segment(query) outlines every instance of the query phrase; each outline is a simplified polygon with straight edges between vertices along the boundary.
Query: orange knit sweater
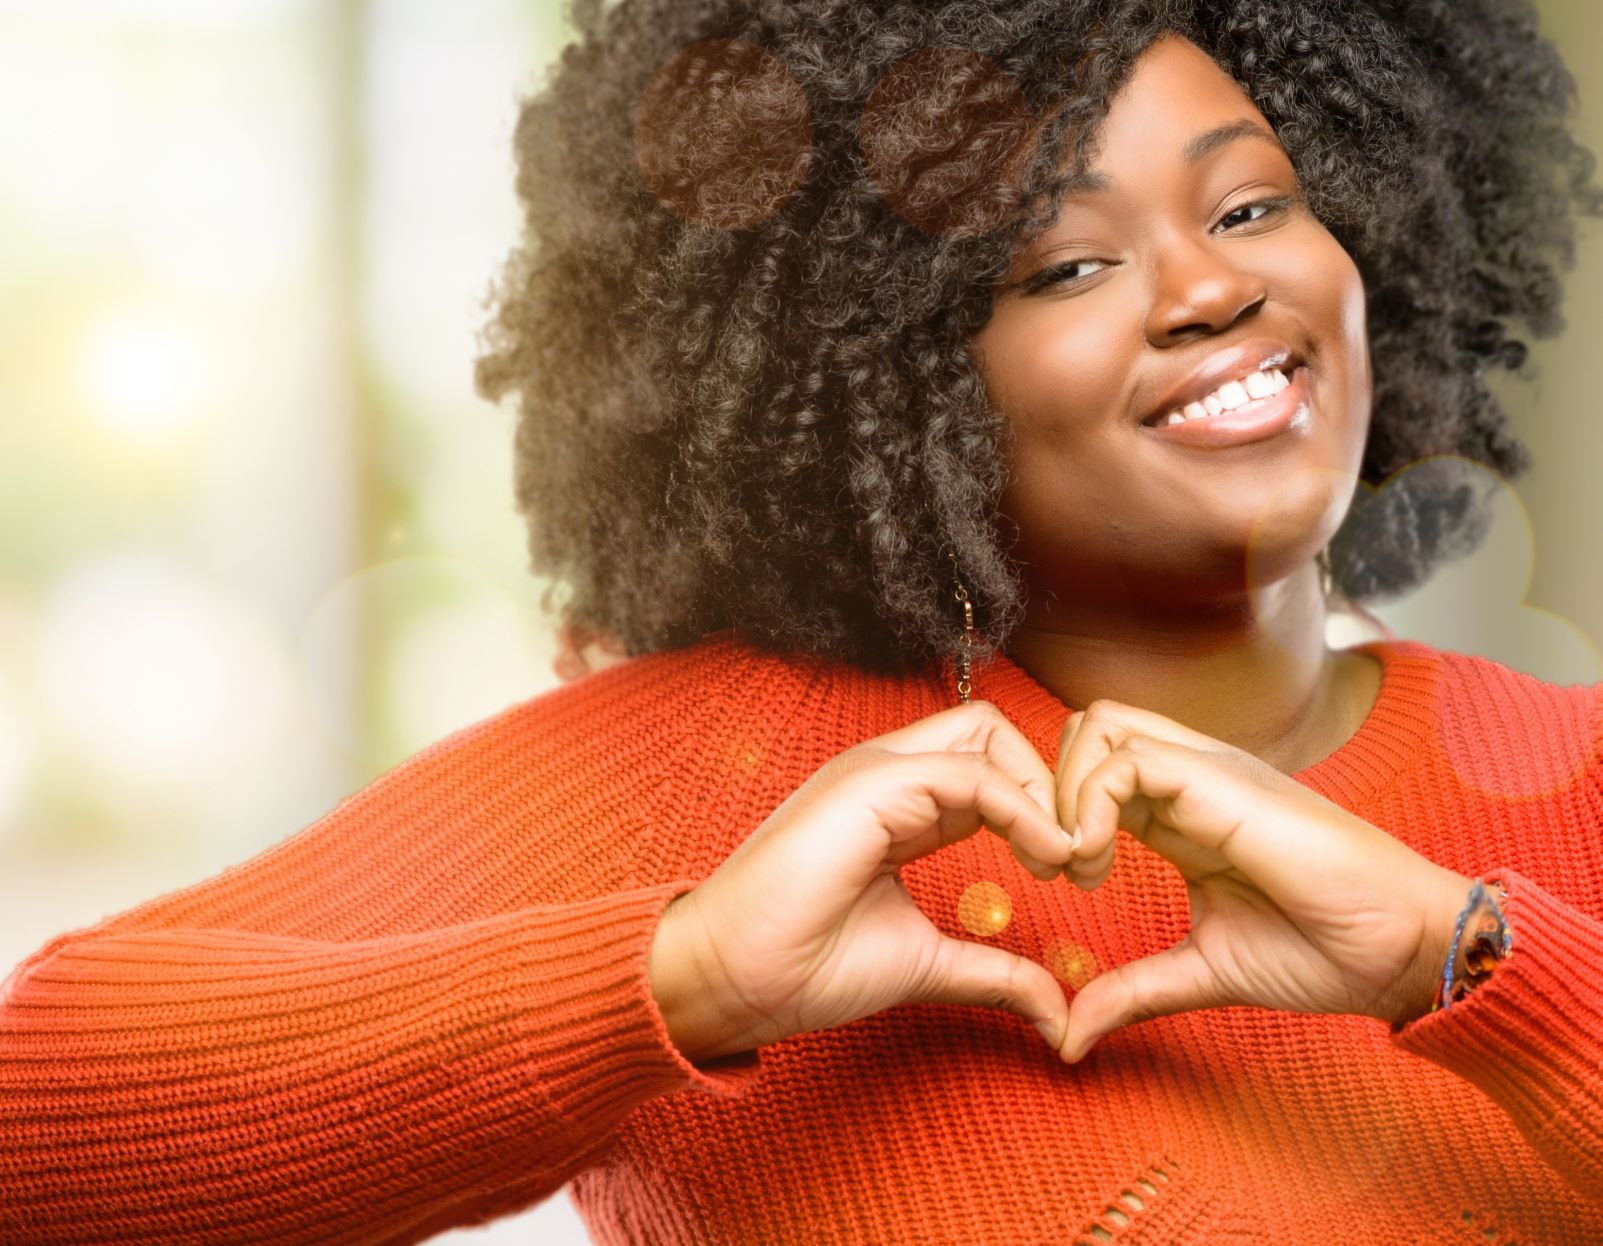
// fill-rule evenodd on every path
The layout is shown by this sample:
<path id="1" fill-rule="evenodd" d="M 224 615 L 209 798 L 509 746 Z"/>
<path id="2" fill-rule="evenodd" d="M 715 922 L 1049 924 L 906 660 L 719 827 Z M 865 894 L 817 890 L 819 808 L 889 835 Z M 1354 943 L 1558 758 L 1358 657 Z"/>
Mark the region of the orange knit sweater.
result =
<path id="1" fill-rule="evenodd" d="M 632 660 L 535 697 L 425 749 L 275 848 L 216 877 L 48 941 L 0 986 L 0 1243 L 410 1243 L 531 1206 L 566 1184 L 597 1242 L 726 1244 L 1424 1244 L 1603 1243 L 1603 688 L 1551 686 L 1488 661 L 1398 640 L 1362 646 L 1386 663 L 1380 699 L 1354 739 L 1297 779 L 1454 870 L 1504 881 L 1514 952 L 1470 997 L 1395 1032 L 1374 1019 L 1229 1007 L 1158 1018 L 1108 1034 L 1081 1065 L 1063 1065 L 1022 1018 L 985 1008 L 916 1004 L 695 1067 L 673 1047 L 649 989 L 645 958 L 664 906 L 709 874 L 778 803 L 837 751 L 954 703 L 949 662 L 904 680 L 765 653 L 724 632 L 686 649 Z M 997 837 L 982 832 L 903 869 L 912 897 L 942 930 L 1042 960 L 1073 990 L 1085 975 L 1177 942 L 1190 924 L 1185 888 L 1168 862 L 1125 835 L 1110 879 L 1093 893 L 1029 876 Z M 1067 708 L 1003 656 L 975 668 L 975 696 L 996 702 L 1052 765 Z M 995 933 L 975 935 L 959 919 L 959 900 L 979 883 L 1006 893 L 1012 915 Z"/>

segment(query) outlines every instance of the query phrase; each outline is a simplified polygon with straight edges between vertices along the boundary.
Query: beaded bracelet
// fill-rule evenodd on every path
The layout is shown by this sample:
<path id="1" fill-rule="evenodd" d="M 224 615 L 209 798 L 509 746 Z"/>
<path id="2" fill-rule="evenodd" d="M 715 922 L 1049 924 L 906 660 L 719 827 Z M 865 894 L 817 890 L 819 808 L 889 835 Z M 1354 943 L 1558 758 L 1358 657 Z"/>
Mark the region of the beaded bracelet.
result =
<path id="1" fill-rule="evenodd" d="M 1481 878 L 1477 878 L 1455 926 L 1454 938 L 1430 1012 L 1445 1010 L 1490 977 L 1497 963 L 1508 956 L 1512 947 L 1512 935 L 1499 902 L 1506 898 L 1506 888 L 1500 883 L 1494 883 L 1497 893 L 1495 899 Z"/>

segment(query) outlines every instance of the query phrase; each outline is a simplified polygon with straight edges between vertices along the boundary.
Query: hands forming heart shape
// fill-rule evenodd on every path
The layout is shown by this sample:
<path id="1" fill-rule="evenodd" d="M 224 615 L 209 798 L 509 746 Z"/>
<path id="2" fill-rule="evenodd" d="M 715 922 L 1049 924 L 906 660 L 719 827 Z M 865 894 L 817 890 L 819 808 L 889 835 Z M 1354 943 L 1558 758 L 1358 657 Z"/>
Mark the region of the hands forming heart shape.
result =
<path id="1" fill-rule="evenodd" d="M 1428 1011 L 1462 905 L 1474 881 L 1437 864 L 1253 756 L 1149 711 L 1101 700 L 1067 719 L 1055 770 L 994 704 L 979 701 L 945 710 L 858 744 L 828 760 L 768 816 L 700 885 L 667 906 L 650 961 L 654 991 L 680 1049 L 711 1057 L 846 1023 L 903 1003 L 947 1003 L 1007 1008 L 1031 1022 L 1065 1062 L 1079 1061 L 1102 1035 L 1132 1022 L 1193 1009 L 1236 1005 L 1377 1017 L 1397 1026 Z M 982 831 L 999 836 L 1030 875 L 1045 882 L 1062 874 L 1089 891 L 1109 877 L 1121 828 L 1174 865 L 1186 883 L 1193 926 L 1176 945 L 1101 973 L 1066 1002 L 1061 984 L 1042 964 L 1000 946 L 948 935 L 918 906 L 901 876 L 902 868 Z"/>
<path id="2" fill-rule="evenodd" d="M 1437 975 L 1451 945 L 1456 918 L 1474 881 L 1431 860 L 1251 755 L 1154 713 L 1115 702 L 1099 701 L 1070 716 L 1062 734 L 1055 779 L 1058 820 L 1064 828 L 1078 828 L 1079 843 L 1064 871 L 1079 887 L 1092 890 L 1110 874 L 1120 828 L 1172 863 L 1186 882 L 1193 927 L 1182 941 L 1156 954 L 1118 966 L 1091 980 L 1072 1000 L 1060 1051 L 1069 1062 L 1079 1060 L 1102 1035 L 1131 1022 L 1198 1008 L 1249 1005 L 1281 1010 L 1357 1014 L 1388 1020 L 1394 1028 L 1429 1011 Z"/>

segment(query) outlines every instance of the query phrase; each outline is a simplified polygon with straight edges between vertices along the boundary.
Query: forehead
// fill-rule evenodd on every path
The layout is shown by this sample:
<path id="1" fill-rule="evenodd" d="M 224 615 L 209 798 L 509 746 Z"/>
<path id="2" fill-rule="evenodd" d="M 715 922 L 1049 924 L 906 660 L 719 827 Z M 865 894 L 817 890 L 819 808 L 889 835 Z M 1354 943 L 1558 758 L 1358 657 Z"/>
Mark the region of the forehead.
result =
<path id="1" fill-rule="evenodd" d="M 1200 164 L 1214 152 L 1237 141 L 1254 142 L 1282 151 L 1274 132 L 1243 88 L 1199 47 L 1180 35 L 1160 36 L 1141 53 L 1110 103 L 1108 112 L 1088 145 L 1092 163 L 1073 190 L 1107 190 L 1114 180 L 1097 169 L 1142 168 L 1156 160 L 1188 166 Z"/>
<path id="2" fill-rule="evenodd" d="M 1185 166 L 1199 165 L 1211 154 L 1220 148 L 1239 141 L 1253 142 L 1283 153 L 1280 142 L 1263 121 L 1254 118 L 1238 117 L 1208 127 L 1185 138 L 1177 153 L 1178 162 Z M 1068 180 L 1065 196 L 1093 194 L 1114 189 L 1114 180 L 1108 175 L 1093 168 L 1072 175 Z M 1183 131 L 1177 131 L 1167 137 L 1172 147 Z"/>
<path id="3" fill-rule="evenodd" d="M 1086 210 L 1123 217 L 1132 197 L 1147 199 L 1162 182 L 1183 183 L 1205 172 L 1211 159 L 1225 150 L 1250 149 L 1289 162 L 1289 154 L 1246 91 L 1200 48 L 1178 34 L 1162 36 L 1140 54 L 1086 146 L 1087 167 L 1069 175 L 1052 224 L 1014 240 L 1015 275 L 1019 260 L 1033 268 L 1040 253 L 1054 245 L 1069 220 Z M 1064 150 L 1064 170 L 1072 168 L 1074 144 L 1071 138 Z"/>

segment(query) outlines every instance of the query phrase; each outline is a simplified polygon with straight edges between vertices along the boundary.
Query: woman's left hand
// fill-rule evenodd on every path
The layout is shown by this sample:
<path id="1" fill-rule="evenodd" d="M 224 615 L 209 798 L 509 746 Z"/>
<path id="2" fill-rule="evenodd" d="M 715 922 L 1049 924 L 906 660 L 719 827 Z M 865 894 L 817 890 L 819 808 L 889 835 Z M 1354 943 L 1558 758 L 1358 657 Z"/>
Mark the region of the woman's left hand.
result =
<path id="1" fill-rule="evenodd" d="M 1069 1062 L 1079 1061 L 1101 1036 L 1127 1023 L 1199 1008 L 1248 1005 L 1281 1010 L 1357 1014 L 1397 1023 L 1427 1013 L 1458 916 L 1474 880 L 1444 867 L 1247 753 L 1152 712 L 1101 700 L 1069 718 L 1061 739 L 1056 777 L 1059 822 L 1071 831 L 1078 824 L 1082 841 L 1065 872 L 1086 891 L 1103 882 L 1111 870 L 1120 827 L 1174 864 L 1186 882 L 1193 928 L 1177 945 L 1095 976 L 1074 996 L 1059 1053 Z"/>

